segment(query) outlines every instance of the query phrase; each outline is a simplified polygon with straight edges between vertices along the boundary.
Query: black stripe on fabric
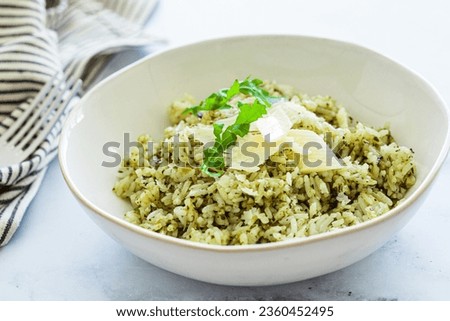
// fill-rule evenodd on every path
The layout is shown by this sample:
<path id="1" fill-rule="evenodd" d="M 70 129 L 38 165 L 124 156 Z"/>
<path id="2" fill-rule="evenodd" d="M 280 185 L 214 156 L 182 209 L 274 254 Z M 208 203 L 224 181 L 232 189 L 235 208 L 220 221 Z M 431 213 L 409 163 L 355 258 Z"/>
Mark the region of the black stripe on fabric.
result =
<path id="1" fill-rule="evenodd" d="M 14 170 L 12 173 L 12 174 L 8 180 L 9 180 L 8 184 L 11 185 L 8 187 L 13 187 L 14 184 L 18 177 L 19 172 L 18 170 Z M 8 192 L 12 189 L 9 188 L 5 191 Z M 0 193 L 0 200 L 2 196 Z M 19 168 L 21 167 L 19 163 Z M 12 167 L 11 165 L 10 167 Z M 14 191 L 13 189 L 12 191 Z"/>
<path id="2" fill-rule="evenodd" d="M 9 186 L 5 185 L 4 184 L 0 191 L 0 203 L 7 203 L 13 199 L 25 188 L 29 185 L 32 183 L 28 184 L 23 184 L 18 188 L 16 188 L 12 189 L 13 185 Z"/>
<path id="3" fill-rule="evenodd" d="M 36 153 L 40 151 L 43 153 L 44 153 L 45 157 L 46 157 L 57 150 L 58 148 L 58 146 L 55 147 L 49 150 L 45 150 L 47 149 L 40 147 L 33 153 Z M 52 143 L 47 140 L 46 140 L 49 145 Z"/>
<path id="4" fill-rule="evenodd" d="M 27 185 L 16 185 L 8 187 L 3 191 L 2 192 L 4 193 L 12 191 L 15 191 L 22 190 L 28 187 L 31 183 Z"/>
<path id="5" fill-rule="evenodd" d="M 0 33 L 0 39 L 5 38 L 15 38 L 27 36 L 32 36 L 32 33 L 31 32 L 27 32 L 25 33 L 19 33 L 11 34 L 7 34 L 1 35 Z"/>
<path id="6" fill-rule="evenodd" d="M 30 99 L 30 97 L 26 98 L 20 103 L 19 104 L 15 103 L 8 103 L 10 104 L 4 103 L 0 103 L 0 112 L 5 113 L 11 113 L 15 111 L 20 106 L 23 104 L 29 103 Z M 1 120 L 0 122 L 4 122 L 4 120 Z"/>
<path id="7" fill-rule="evenodd" d="M 26 108 L 29 106 L 21 105 L 17 107 L 18 110 L 22 112 L 23 112 L 28 109 Z"/>
<path id="8" fill-rule="evenodd" d="M 5 206 L 1 208 L 0 211 L 0 220 L 2 216 L 2 215 L 5 211 L 7 207 L 8 206 Z M 1 242 L 0 244 L 1 246 Z"/>
<path id="9" fill-rule="evenodd" d="M 32 27 L 36 29 L 40 28 L 39 27 L 39 24 L 28 23 L 24 23 L 6 24 L 1 24 L 1 21 L 0 24 L 0 28 L 5 29 L 13 28 L 28 27 Z"/>
<path id="10" fill-rule="evenodd" d="M 18 105 L 26 101 L 28 99 L 26 98 L 22 99 L 20 99 L 16 100 L 10 99 L 8 100 L 9 99 L 2 100 L 4 99 L 0 99 L 0 102 L 3 104 Z M 8 115 L 12 112 L 4 112 L 0 111 L 0 113 L 5 114 L 3 115 L 8 114 Z M 12 116 L 11 116 L 11 118 L 16 118 Z"/>
<path id="11" fill-rule="evenodd" d="M 53 148 L 48 151 L 47 150 L 47 155 L 49 155 L 55 152 L 57 152 L 58 148 L 58 145 L 55 145 L 57 146 Z"/>
<path id="12" fill-rule="evenodd" d="M 14 195 L 8 198 L 6 198 L 0 199 L 0 205 L 5 206 L 6 206 L 14 200 L 17 196 L 21 194 L 23 192 L 19 192 Z M 28 186 L 26 186 L 22 189 L 24 190 L 27 189 Z M 10 191 L 8 190 L 6 190 L 5 193 Z M 17 192 L 17 190 L 15 191 Z"/>
<path id="13" fill-rule="evenodd" d="M 24 178 L 20 180 L 16 183 L 20 183 L 21 181 L 26 179 L 32 175 L 33 174 L 29 174 L 32 172 L 33 164 L 30 160 L 27 160 L 28 167 L 26 171 L 26 173 L 24 173 Z"/>
<path id="14" fill-rule="evenodd" d="M 22 193 L 26 193 L 28 189 L 36 180 L 36 175 L 40 173 L 42 171 L 40 170 L 35 172 L 28 176 L 24 177 L 25 178 L 18 181 L 21 181 L 25 179 L 29 179 L 27 183 L 21 185 L 7 186 L 1 190 L 0 189 L 0 194 L 5 193 L 12 192 L 16 192 L 15 195 L 7 198 L 0 199 L 0 205 L 6 205 L 13 201 L 16 197 Z"/>
<path id="15" fill-rule="evenodd" d="M 45 75 L 50 77 L 53 76 L 52 74 L 40 71 L 32 70 L 33 71 L 26 69 L 17 69 L 13 70 L 0 70 L 0 73 L 10 73 L 14 72 L 23 73 L 36 74 L 40 74 Z"/>
<path id="16" fill-rule="evenodd" d="M 0 79 L 0 84 L 17 83 L 29 83 L 41 85 L 45 85 L 45 82 L 43 81 L 28 79 L 9 79 L 11 80 Z"/>
<path id="17" fill-rule="evenodd" d="M 25 161 L 27 162 L 31 165 L 29 165 L 27 173 L 25 173 L 23 178 L 17 181 L 17 184 L 21 184 L 24 183 L 22 186 L 27 186 L 33 183 L 35 179 L 31 176 L 36 176 L 41 171 L 40 169 L 38 170 L 34 169 L 33 166 L 36 167 L 36 165 L 31 163 L 31 161 L 29 160 Z M 42 157 L 38 162 L 37 160 L 38 165 L 41 163 Z M 26 180 L 28 180 L 31 179 L 33 180 L 31 182 L 27 182 Z"/>
<path id="18" fill-rule="evenodd" d="M 16 178 L 16 179 L 20 179 L 20 177 L 22 173 L 23 169 L 22 164 L 20 164 L 19 167 L 19 172 Z M 19 187 L 18 185 L 17 187 Z M 14 188 L 13 186 L 12 188 Z"/>
<path id="19" fill-rule="evenodd" d="M 23 178 L 18 181 L 20 182 L 26 178 L 34 178 L 31 181 L 23 184 L 23 181 L 22 184 L 18 183 L 13 186 L 8 187 L 10 188 L 5 188 L 5 192 L 19 190 L 27 188 L 30 185 L 35 181 L 35 178 L 31 177 L 35 175 L 30 175 L 28 176 Z"/>
<path id="20" fill-rule="evenodd" d="M 30 182 L 26 184 L 16 185 L 16 184 L 7 189 L 5 189 L 5 192 L 14 191 L 22 190 L 26 188 L 30 185 L 35 181 L 35 179 Z"/>
<path id="21" fill-rule="evenodd" d="M 11 112 L 15 109 L 17 108 L 16 104 L 0 104 L 0 112 L 4 112 L 3 113 L 7 112 Z"/>
<path id="22" fill-rule="evenodd" d="M 0 115 L 1 116 L 4 118 L 0 123 L 0 127 L 1 126 L 5 128 L 9 128 L 10 125 L 11 127 L 11 120 L 9 120 L 9 114 L 12 113 L 14 109 L 14 105 L 13 108 L 12 106 L 13 110 L 8 114 L 8 113 L 9 112 L 5 111 L 0 112 L 5 115 Z M 10 124 L 7 123 L 9 122 Z M 7 121 L 8 120 L 10 121 Z"/>
<path id="23" fill-rule="evenodd" d="M 8 220 L 7 222 L 4 230 L 3 233 L 0 238 L 0 245 L 4 242 L 10 230 L 18 208 L 20 204 L 26 195 L 28 190 L 24 191 L 22 196 L 19 199 L 12 212 L 12 214 Z"/>
<path id="24" fill-rule="evenodd" d="M 4 191 L 1 191 L 0 194 L 0 198 L 2 193 L 6 193 L 11 191 L 15 191 L 22 190 L 31 184 L 32 182 L 28 184 L 24 184 L 20 185 L 20 183 L 15 182 L 15 184 L 14 185 L 5 187 Z M 21 164 L 19 167 L 19 171 L 15 179 L 20 181 L 21 180 L 23 179 L 19 176 L 21 176 L 23 171 L 23 167 Z"/>
<path id="25" fill-rule="evenodd" d="M 30 176 L 38 174 L 40 170 L 37 170 L 34 168 L 33 167 L 34 164 L 31 164 L 29 169 L 27 177 Z M 40 154 L 36 154 L 35 157 L 33 154 L 33 158 L 36 157 L 40 159 L 36 161 L 35 164 L 40 164 L 43 160 L 41 155 Z"/>
<path id="26" fill-rule="evenodd" d="M 18 119 L 18 117 L 17 117 L 12 114 L 8 117 L 12 120 L 15 121 Z"/>
<path id="27" fill-rule="evenodd" d="M 12 167 L 10 166 L 8 166 L 8 172 L 6 180 L 6 185 L 8 184 L 10 179 L 12 175 Z"/>
<path id="28" fill-rule="evenodd" d="M 14 94 L 21 93 L 33 93 L 41 91 L 38 89 L 40 88 L 23 88 L 19 89 L 15 89 L 3 90 L 5 91 L 0 90 L 0 95 Z"/>

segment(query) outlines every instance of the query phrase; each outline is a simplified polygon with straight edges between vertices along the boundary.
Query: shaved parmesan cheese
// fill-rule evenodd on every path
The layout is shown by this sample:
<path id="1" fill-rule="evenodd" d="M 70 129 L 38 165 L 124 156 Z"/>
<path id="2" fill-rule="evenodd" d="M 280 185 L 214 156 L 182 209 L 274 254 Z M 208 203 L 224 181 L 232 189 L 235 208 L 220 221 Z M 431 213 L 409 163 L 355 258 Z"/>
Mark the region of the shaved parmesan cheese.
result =
<path id="1" fill-rule="evenodd" d="M 335 155 L 320 136 L 309 130 L 290 129 L 282 138 L 275 142 L 267 142 L 261 134 L 257 133 L 251 133 L 242 138 L 238 139 L 236 145 L 229 149 L 228 154 L 231 161 L 230 168 L 250 172 L 255 172 L 259 170 L 259 166 L 265 163 L 268 158 L 283 149 L 289 148 L 301 156 L 298 165 L 302 173 L 319 172 L 329 170 L 342 168 L 343 166 Z"/>
<path id="2" fill-rule="evenodd" d="M 255 126 L 264 137 L 269 141 L 277 141 L 289 131 L 292 127 L 300 118 L 300 112 L 305 109 L 300 105 L 292 102 L 286 101 L 281 101 L 272 105 L 272 107 L 268 110 L 268 114 L 264 116 L 255 122 Z"/>
<path id="3" fill-rule="evenodd" d="M 247 172 L 255 172 L 259 170 L 259 165 L 263 164 L 268 157 L 270 157 L 270 151 L 265 156 L 265 147 L 267 143 L 265 142 L 264 137 L 260 134 L 256 134 L 250 133 L 245 136 L 238 139 L 236 144 L 227 150 L 227 157 L 226 161 L 232 163 L 228 166 L 233 169 L 243 170 Z M 273 153 L 277 151 L 274 148 Z"/>
<path id="4" fill-rule="evenodd" d="M 301 172 L 304 173 L 319 172 L 329 170 L 342 168 L 343 166 L 337 157 L 321 137 L 312 131 L 306 130 L 293 129 L 289 131 L 288 136 L 292 137 L 295 143 L 297 144 L 293 149 L 300 154 L 304 156 L 300 158 L 301 164 L 299 164 Z M 301 147 L 302 151 L 295 150 L 299 147 Z"/>
<path id="5" fill-rule="evenodd" d="M 274 104 L 268 109 L 268 113 L 251 125 L 249 133 L 243 137 L 238 137 L 235 144 L 226 151 L 226 163 L 230 168 L 250 172 L 255 172 L 259 170 L 259 166 L 265 163 L 268 158 L 281 150 L 290 149 L 300 156 L 298 166 L 302 173 L 318 172 L 342 168 L 340 161 L 321 137 L 311 130 L 291 129 L 293 125 L 301 119 L 317 116 L 309 111 L 304 107 L 297 103 L 286 101 L 281 101 Z M 194 127 L 186 127 L 185 130 L 188 135 L 193 135 L 194 139 L 204 144 L 215 142 L 212 125 L 199 124 Z M 228 118 L 222 119 L 216 122 L 223 124 L 225 128 L 235 123 L 237 114 Z"/>
<path id="6" fill-rule="evenodd" d="M 269 141 L 277 141 L 289 131 L 293 124 L 288 117 L 283 111 L 279 109 L 277 111 L 259 119 L 255 123 L 255 124 L 261 134 Z"/>
<path id="7" fill-rule="evenodd" d="M 306 111 L 306 109 L 301 105 L 300 104 L 289 101 L 281 101 L 272 105 L 272 107 L 268 110 L 268 114 L 276 113 L 278 110 L 282 110 L 286 116 L 290 119 L 293 125 L 294 124 L 300 120 L 301 116 L 301 112 Z"/>

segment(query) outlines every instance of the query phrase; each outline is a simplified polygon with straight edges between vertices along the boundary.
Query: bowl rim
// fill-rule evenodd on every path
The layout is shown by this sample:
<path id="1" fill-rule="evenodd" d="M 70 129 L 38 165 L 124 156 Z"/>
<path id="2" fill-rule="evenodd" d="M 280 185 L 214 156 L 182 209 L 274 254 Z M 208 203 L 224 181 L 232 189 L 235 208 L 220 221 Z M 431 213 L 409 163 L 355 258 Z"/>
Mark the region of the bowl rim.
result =
<path id="1" fill-rule="evenodd" d="M 291 247 L 314 243 L 332 238 L 341 237 L 374 227 L 390 219 L 404 211 L 414 203 L 430 186 L 445 161 L 450 145 L 450 129 L 447 125 L 447 131 L 445 139 L 438 156 L 430 170 L 416 190 L 395 207 L 384 214 L 373 219 L 348 227 L 304 237 L 293 238 L 281 241 L 268 243 L 230 246 L 202 243 L 165 235 L 154 231 L 148 230 L 128 222 L 124 219 L 115 216 L 100 208 L 88 200 L 80 191 L 72 180 L 67 165 L 67 160 L 64 151 L 68 143 L 68 139 L 72 124 L 77 114 L 82 108 L 82 102 L 87 99 L 97 90 L 113 79 L 155 57 L 176 51 L 200 45 L 241 40 L 272 37 L 277 38 L 287 38 L 299 40 L 318 40 L 337 44 L 360 50 L 394 64 L 416 78 L 430 93 L 434 95 L 438 106 L 446 117 L 449 125 L 450 111 L 445 101 L 433 85 L 416 71 L 387 56 L 369 48 L 354 42 L 330 38 L 295 34 L 250 34 L 246 35 L 229 36 L 212 38 L 171 47 L 150 54 L 125 67 L 105 78 L 88 91 L 76 104 L 70 113 L 62 128 L 58 151 L 59 164 L 64 179 L 69 188 L 78 201 L 97 215 L 127 230 L 153 240 L 193 249 L 228 253 L 253 252 Z"/>

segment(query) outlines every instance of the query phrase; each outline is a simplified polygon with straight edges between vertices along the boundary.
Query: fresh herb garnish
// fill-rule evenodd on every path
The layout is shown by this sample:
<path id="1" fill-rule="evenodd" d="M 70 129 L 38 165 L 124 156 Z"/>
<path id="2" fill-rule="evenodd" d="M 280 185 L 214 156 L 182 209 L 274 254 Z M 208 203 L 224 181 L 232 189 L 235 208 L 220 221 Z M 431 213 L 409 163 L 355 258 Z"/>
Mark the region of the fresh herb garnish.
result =
<path id="1" fill-rule="evenodd" d="M 225 165 L 224 152 L 231 146 L 235 144 L 238 136 L 242 137 L 249 133 L 250 124 L 258 119 L 267 113 L 267 108 L 271 106 L 269 93 L 261 87 L 262 81 L 258 79 L 253 79 L 247 78 L 242 81 L 235 80 L 233 84 L 230 88 L 221 90 L 212 94 L 198 105 L 185 110 L 184 113 L 192 113 L 196 114 L 201 111 L 205 111 L 231 108 L 229 101 L 235 96 L 240 93 L 255 97 L 254 103 L 244 103 L 238 102 L 239 113 L 235 122 L 224 129 L 224 124 L 213 124 L 213 130 L 215 138 L 214 146 L 204 149 L 204 158 L 201 166 L 201 170 L 208 175 L 212 177 L 219 177 L 224 173 Z"/>
<path id="2" fill-rule="evenodd" d="M 231 87 L 222 89 L 214 93 L 209 96 L 198 105 L 188 108 L 184 110 L 183 114 L 187 114 L 189 113 L 196 114 L 202 111 L 207 111 L 224 109 L 228 109 L 233 107 L 229 105 L 229 101 L 235 96 L 240 93 L 253 96 L 261 103 L 265 105 L 270 106 L 270 102 L 269 101 L 270 97 L 268 93 L 262 88 L 260 86 L 263 82 L 258 79 L 250 79 L 248 76 L 245 80 L 241 81 L 235 80 Z"/>

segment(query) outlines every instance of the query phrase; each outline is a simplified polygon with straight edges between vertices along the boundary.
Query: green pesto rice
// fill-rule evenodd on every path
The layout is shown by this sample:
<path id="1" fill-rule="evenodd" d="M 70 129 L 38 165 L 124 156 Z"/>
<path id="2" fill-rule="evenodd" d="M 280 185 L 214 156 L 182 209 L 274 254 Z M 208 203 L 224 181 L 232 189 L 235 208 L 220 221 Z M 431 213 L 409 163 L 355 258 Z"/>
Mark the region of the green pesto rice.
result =
<path id="1" fill-rule="evenodd" d="M 170 161 L 174 155 L 173 143 L 175 135 L 201 124 L 210 125 L 216 121 L 230 116 L 231 110 L 220 110 L 205 112 L 200 115 L 182 115 L 183 110 L 195 104 L 191 96 L 173 103 L 169 110 L 169 117 L 172 125 L 164 130 L 164 141 L 155 142 L 148 151 L 149 142 L 154 142 L 147 134 L 138 138 L 144 149 L 143 164 L 138 148 L 131 149 L 131 154 L 123 161 L 113 190 L 120 197 L 130 201 L 133 209 L 124 214 L 126 220 L 143 228 L 167 235 L 188 240 L 212 244 L 233 245 L 275 242 L 298 237 L 304 237 L 355 225 L 382 215 L 397 205 L 404 197 L 409 188 L 414 185 L 416 169 L 411 149 L 397 145 L 387 128 L 375 129 L 352 119 L 344 108 L 329 96 L 310 96 L 298 93 L 290 87 L 268 82 L 263 87 L 273 96 L 280 96 L 305 108 L 304 116 L 291 128 L 311 130 L 323 138 L 344 164 L 342 168 L 302 174 L 299 166 L 287 166 L 286 163 L 293 154 L 286 150 L 275 153 L 260 166 L 257 172 L 249 172 L 228 168 L 220 178 L 213 178 L 203 173 L 199 167 L 202 162 L 202 148 L 196 149 L 191 157 L 185 148 L 179 152 L 179 159 L 186 161 L 190 156 L 195 166 L 181 166 Z M 186 134 L 184 139 L 196 146 L 202 145 Z M 163 149 L 164 142 L 171 147 Z M 241 95 L 237 100 L 248 98 Z"/>

